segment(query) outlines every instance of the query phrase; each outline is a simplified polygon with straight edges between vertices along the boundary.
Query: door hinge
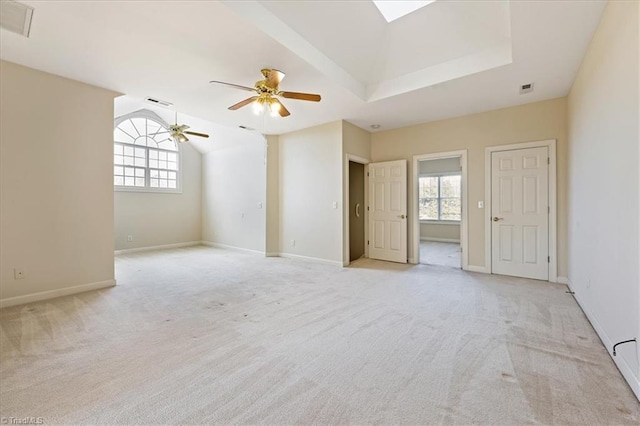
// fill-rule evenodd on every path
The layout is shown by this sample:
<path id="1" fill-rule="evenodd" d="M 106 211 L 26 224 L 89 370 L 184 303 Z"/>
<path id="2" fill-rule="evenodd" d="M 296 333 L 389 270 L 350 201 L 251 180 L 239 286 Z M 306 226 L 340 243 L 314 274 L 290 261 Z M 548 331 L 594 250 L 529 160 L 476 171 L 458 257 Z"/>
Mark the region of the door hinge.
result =
<path id="1" fill-rule="evenodd" d="M 367 211 L 370 211 L 370 207 L 368 205 L 367 207 Z"/>
<path id="2" fill-rule="evenodd" d="M 548 214 L 550 214 L 550 206 L 548 206 Z"/>
<path id="3" fill-rule="evenodd" d="M 367 241 L 367 245 L 369 245 L 370 244 L 368 239 Z"/>
<path id="4" fill-rule="evenodd" d="M 367 172 L 367 176 L 370 176 L 370 174 L 371 173 Z"/>
<path id="5" fill-rule="evenodd" d="M 548 256 L 547 261 L 548 259 L 548 263 L 550 263 L 550 256 Z"/>
<path id="6" fill-rule="evenodd" d="M 549 166 L 550 162 L 550 157 L 548 157 L 547 159 L 547 163 Z"/>

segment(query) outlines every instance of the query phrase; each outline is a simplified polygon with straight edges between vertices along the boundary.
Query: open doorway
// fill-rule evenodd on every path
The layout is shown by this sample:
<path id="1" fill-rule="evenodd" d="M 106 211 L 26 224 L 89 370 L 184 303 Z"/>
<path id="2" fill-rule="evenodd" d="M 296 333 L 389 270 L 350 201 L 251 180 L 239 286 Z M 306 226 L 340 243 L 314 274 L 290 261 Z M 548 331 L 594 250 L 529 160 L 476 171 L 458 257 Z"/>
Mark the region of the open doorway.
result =
<path id="1" fill-rule="evenodd" d="M 365 165 L 354 161 L 349 161 L 349 199 L 348 203 L 349 213 L 349 262 L 360 259 L 365 253 Z"/>
<path id="2" fill-rule="evenodd" d="M 466 151 L 453 152 L 418 156 L 414 156 L 414 204 L 415 208 L 414 225 L 414 239 L 417 263 L 452 267 L 465 269 L 468 259 L 465 255 L 466 239 Z"/>

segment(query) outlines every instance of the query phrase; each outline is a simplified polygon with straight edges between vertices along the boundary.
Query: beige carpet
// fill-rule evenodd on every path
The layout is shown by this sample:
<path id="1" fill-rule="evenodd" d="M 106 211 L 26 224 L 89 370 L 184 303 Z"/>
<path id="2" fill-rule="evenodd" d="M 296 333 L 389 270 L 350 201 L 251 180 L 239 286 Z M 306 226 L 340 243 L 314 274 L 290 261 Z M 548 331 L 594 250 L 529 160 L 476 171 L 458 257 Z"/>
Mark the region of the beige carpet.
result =
<path id="1" fill-rule="evenodd" d="M 198 247 L 120 257 L 116 260 L 119 287 L 1 310 L 0 415 L 4 417 L 42 417 L 46 423 L 105 424 L 455 424 L 639 424 L 640 405 L 614 366 L 588 322 L 564 286 L 526 280 L 467 273 L 446 267 L 412 266 L 362 260 L 345 269 L 278 258 L 268 258 L 205 247 Z"/>
<path id="2" fill-rule="evenodd" d="M 461 259 L 460 244 L 458 243 L 439 242 L 431 241 L 420 241 L 420 264 L 447 266 L 458 268 L 461 268 Z"/>

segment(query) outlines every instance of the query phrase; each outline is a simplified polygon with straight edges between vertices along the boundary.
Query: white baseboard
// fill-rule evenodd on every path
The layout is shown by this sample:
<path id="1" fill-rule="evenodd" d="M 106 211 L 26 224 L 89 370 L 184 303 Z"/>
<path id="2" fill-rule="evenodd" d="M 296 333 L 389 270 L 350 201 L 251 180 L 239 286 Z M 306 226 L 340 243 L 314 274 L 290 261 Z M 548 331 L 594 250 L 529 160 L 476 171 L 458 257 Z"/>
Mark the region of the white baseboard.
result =
<path id="1" fill-rule="evenodd" d="M 626 361 L 625 359 L 620 356 L 612 356 L 612 351 L 613 343 L 598 321 L 589 309 L 583 303 L 578 293 L 574 293 L 573 296 L 598 335 L 602 341 L 608 354 L 616 365 L 623 376 L 630 386 L 636 397 L 640 402 L 640 379 L 635 375 L 633 370 Z M 567 286 L 571 291 L 575 292 L 574 288 L 570 280 L 567 280 Z"/>
<path id="2" fill-rule="evenodd" d="M 407 262 L 410 264 L 412 264 L 416 265 L 420 262 L 417 262 L 415 258 L 408 258 Z"/>
<path id="3" fill-rule="evenodd" d="M 564 284 L 568 285 L 569 282 L 567 277 L 559 276 L 556 278 L 556 282 L 562 284 Z"/>
<path id="4" fill-rule="evenodd" d="M 489 270 L 486 267 L 482 266 L 468 265 L 466 269 L 465 268 L 466 271 L 479 273 L 490 274 Z"/>
<path id="5" fill-rule="evenodd" d="M 12 306 L 35 302 L 79 293 L 116 286 L 116 279 L 85 284 L 53 290 L 35 293 L 3 299 L 0 299 L 0 308 L 4 308 Z"/>
<path id="6" fill-rule="evenodd" d="M 227 249 L 232 250 L 245 252 L 247 253 L 258 254 L 262 256 L 265 256 L 265 252 L 246 248 L 228 245 L 213 242 L 207 241 L 201 241 L 200 244 L 212 247 Z"/>
<path id="7" fill-rule="evenodd" d="M 288 258 L 297 260 L 301 260 L 310 262 L 323 264 L 342 267 L 344 262 L 340 261 L 335 261 L 324 259 L 318 258 L 299 255 L 287 253 L 279 253 L 279 257 Z"/>
<path id="8" fill-rule="evenodd" d="M 136 248 L 117 250 L 113 251 L 115 255 L 119 255 L 126 254 L 142 252 L 151 251 L 162 250 L 176 248 L 187 247 L 200 245 L 203 243 L 200 241 L 193 241 L 191 242 L 178 243 L 172 244 L 162 245 L 142 247 Z"/>
<path id="9" fill-rule="evenodd" d="M 279 257 L 279 253 L 277 252 L 266 252 L 265 255 L 265 257 Z"/>
<path id="10" fill-rule="evenodd" d="M 459 239 L 452 239 L 438 238 L 424 237 L 420 237 L 420 241 L 426 241 L 439 242 L 458 243 L 459 245 L 460 241 Z"/>

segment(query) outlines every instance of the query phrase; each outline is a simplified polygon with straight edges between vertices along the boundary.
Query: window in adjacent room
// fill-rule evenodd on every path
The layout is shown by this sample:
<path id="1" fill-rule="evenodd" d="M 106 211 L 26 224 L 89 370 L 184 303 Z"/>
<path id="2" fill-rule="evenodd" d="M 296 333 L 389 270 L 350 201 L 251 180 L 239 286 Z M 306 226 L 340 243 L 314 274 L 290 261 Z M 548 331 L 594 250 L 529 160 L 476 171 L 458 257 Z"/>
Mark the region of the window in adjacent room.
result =
<path id="1" fill-rule="evenodd" d="M 143 110 L 117 118 L 114 133 L 114 184 L 116 189 L 131 190 L 177 192 L 180 187 L 180 154 L 178 145 L 174 139 L 170 137 L 168 127 L 160 117 L 150 111 Z"/>
<path id="2" fill-rule="evenodd" d="M 419 177 L 419 219 L 425 221 L 452 221 L 459 222 L 461 219 L 461 174 L 442 174 L 440 175 L 424 175 Z"/>

